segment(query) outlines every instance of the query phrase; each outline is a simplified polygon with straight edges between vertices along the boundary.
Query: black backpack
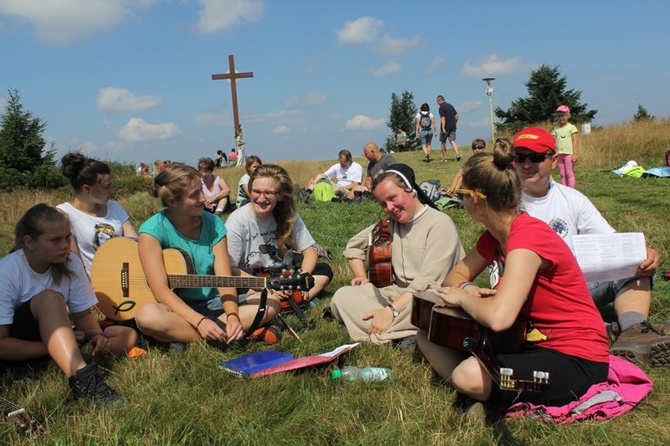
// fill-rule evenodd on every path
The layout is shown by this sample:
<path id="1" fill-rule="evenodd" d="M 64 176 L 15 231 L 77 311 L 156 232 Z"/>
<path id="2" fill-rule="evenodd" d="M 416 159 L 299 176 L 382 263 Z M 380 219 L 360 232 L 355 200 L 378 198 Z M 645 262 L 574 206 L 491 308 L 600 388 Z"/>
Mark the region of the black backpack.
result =
<path id="1" fill-rule="evenodd" d="M 421 129 L 426 130 L 430 130 L 432 126 L 430 117 L 429 113 L 427 113 L 421 112 L 421 116 L 419 121 Z"/>

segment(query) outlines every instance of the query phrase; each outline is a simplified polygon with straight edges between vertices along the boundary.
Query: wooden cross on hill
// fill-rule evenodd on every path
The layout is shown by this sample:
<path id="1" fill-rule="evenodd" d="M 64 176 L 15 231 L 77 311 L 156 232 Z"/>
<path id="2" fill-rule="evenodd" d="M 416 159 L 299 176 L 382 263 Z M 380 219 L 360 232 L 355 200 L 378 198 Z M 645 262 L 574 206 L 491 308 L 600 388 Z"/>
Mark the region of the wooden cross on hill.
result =
<path id="1" fill-rule="evenodd" d="M 212 74 L 212 80 L 218 80 L 225 79 L 230 80 L 231 85 L 232 101 L 234 122 L 235 136 L 239 135 L 240 129 L 240 124 L 239 119 L 237 98 L 236 83 L 236 79 L 253 77 L 253 72 L 235 72 L 234 58 L 233 54 L 228 56 L 229 64 L 229 72 L 224 74 Z"/>

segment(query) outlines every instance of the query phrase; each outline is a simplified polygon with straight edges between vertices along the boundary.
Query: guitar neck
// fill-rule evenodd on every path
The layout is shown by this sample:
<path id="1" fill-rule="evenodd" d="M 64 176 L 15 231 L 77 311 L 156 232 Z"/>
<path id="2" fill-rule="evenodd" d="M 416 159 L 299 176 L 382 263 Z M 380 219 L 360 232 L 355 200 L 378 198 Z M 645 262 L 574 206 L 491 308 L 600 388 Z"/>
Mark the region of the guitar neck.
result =
<path id="1" fill-rule="evenodd" d="M 206 275 L 184 274 L 168 274 L 168 283 L 171 288 L 224 288 L 228 287 L 237 288 L 265 288 L 269 285 L 267 279 L 263 277 L 239 276 L 226 276 Z"/>

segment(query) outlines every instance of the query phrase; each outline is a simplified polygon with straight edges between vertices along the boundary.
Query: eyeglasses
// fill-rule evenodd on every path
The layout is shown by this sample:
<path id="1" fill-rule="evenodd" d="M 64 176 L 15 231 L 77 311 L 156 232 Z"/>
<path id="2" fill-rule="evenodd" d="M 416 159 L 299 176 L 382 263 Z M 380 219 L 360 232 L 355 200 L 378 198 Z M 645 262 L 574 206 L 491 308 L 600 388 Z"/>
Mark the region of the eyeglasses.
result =
<path id="1" fill-rule="evenodd" d="M 264 195 L 268 198 L 272 198 L 276 197 L 279 193 L 278 191 L 264 191 L 253 189 L 250 191 L 252 196 L 257 197 Z"/>
<path id="2" fill-rule="evenodd" d="M 542 153 L 540 154 L 536 153 L 528 154 L 524 154 L 516 152 L 514 155 L 515 161 L 519 163 L 524 163 L 527 158 L 533 163 L 539 163 L 552 156 L 552 154 L 548 153 Z"/>
<path id="3" fill-rule="evenodd" d="M 465 194 L 469 195 L 473 193 L 482 199 L 486 199 L 486 195 L 478 191 L 473 190 L 471 189 L 463 188 L 459 188 L 454 191 L 460 196 L 458 197 L 462 199 Z"/>

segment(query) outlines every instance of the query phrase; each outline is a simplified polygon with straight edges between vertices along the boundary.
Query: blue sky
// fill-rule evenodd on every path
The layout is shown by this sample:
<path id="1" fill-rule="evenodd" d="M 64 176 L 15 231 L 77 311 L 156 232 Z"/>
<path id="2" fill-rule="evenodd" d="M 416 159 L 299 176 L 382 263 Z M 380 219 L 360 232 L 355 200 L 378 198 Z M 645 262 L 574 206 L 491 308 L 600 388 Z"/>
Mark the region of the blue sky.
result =
<path id="1" fill-rule="evenodd" d="M 232 103 L 229 82 L 211 80 L 211 75 L 228 71 L 228 55 L 233 53 L 238 71 L 252 71 L 255 77 L 237 81 L 239 111 L 248 151 L 267 161 L 285 159 L 335 159 L 339 150 L 346 147 L 358 156 L 368 140 L 382 144 L 391 131 L 386 126 L 392 93 L 413 92 L 417 107 L 425 101 L 436 111 L 435 97 L 441 93 L 459 112 L 458 142 L 466 146 L 476 137 L 490 138 L 489 104 L 483 77 L 494 77 L 493 105 L 507 109 L 513 100 L 528 95 L 525 86 L 531 71 L 543 64 L 558 66 L 571 88 L 582 91 L 582 102 L 599 111 L 593 124 L 607 125 L 631 120 L 640 103 L 654 116 L 667 117 L 670 100 L 670 38 L 667 24 L 670 2 L 663 0 L 629 1 L 530 1 L 261 0 L 0 0 L 0 107 L 5 105 L 9 89 L 18 89 L 24 108 L 47 121 L 46 139 L 54 142 L 59 156 L 76 149 L 96 158 L 135 162 L 168 159 L 194 164 L 200 156 L 213 156 L 218 148 L 228 152 L 234 145 Z"/>

